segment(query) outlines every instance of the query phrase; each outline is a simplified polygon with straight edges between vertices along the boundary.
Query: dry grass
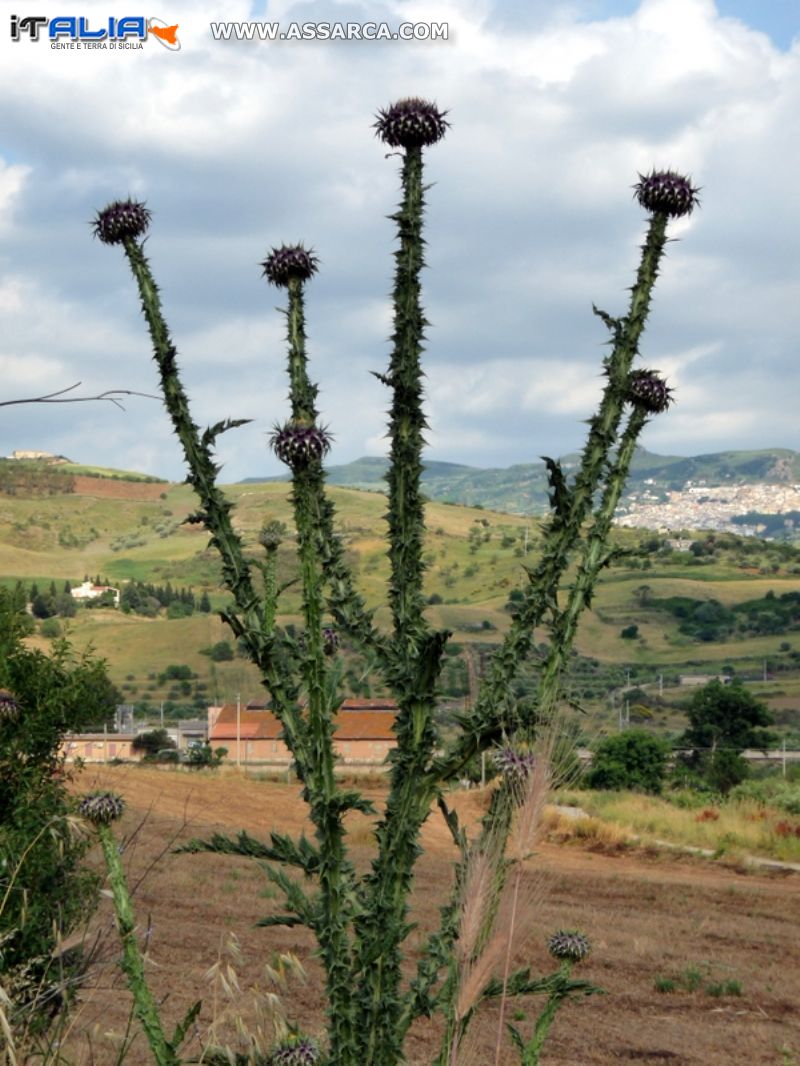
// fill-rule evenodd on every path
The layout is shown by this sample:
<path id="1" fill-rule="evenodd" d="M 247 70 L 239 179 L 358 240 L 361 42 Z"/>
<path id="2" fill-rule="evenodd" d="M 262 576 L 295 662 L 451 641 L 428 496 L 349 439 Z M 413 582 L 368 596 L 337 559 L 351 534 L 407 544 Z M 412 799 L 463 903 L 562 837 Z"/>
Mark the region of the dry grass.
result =
<path id="1" fill-rule="evenodd" d="M 662 840 L 676 844 L 704 848 L 721 854 L 730 852 L 791 862 L 800 862 L 800 818 L 750 800 L 731 801 L 704 809 L 682 809 L 658 797 L 632 793 L 598 792 L 571 792 L 570 797 L 593 817 L 577 820 L 571 829 L 558 820 L 549 827 L 554 839 L 587 838 L 607 839 L 606 834 L 652 842 Z"/>

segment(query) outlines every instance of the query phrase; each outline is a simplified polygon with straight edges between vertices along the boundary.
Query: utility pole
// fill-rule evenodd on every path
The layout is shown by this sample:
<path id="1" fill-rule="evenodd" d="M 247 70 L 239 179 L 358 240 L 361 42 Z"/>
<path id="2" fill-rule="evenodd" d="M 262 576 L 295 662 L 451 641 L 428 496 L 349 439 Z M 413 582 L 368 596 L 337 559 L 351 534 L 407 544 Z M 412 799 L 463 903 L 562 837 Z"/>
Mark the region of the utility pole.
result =
<path id="1" fill-rule="evenodd" d="M 659 674 L 658 680 L 659 682 L 659 697 L 663 696 L 663 674 Z"/>
<path id="2" fill-rule="evenodd" d="M 164 727 L 164 705 L 163 700 L 160 703 L 160 722 L 162 731 Z"/>
<path id="3" fill-rule="evenodd" d="M 237 745 L 236 765 L 239 769 L 241 765 L 241 704 L 240 693 L 237 693 L 237 715 L 236 719 Z"/>

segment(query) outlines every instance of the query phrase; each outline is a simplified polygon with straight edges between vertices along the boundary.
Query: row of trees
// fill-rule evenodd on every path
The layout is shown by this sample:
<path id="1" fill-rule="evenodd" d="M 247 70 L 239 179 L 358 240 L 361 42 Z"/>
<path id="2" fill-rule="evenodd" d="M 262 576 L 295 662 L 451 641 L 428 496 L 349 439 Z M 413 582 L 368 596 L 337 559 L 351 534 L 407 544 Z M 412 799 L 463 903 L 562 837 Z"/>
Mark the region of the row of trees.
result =
<path id="1" fill-rule="evenodd" d="M 186 616 L 191 614 L 196 610 L 206 613 L 211 612 L 211 605 L 207 591 L 203 591 L 198 598 L 190 588 L 174 588 L 169 581 L 164 586 L 136 581 L 130 581 L 123 586 L 120 593 L 120 607 L 126 613 L 134 613 L 152 618 L 162 609 L 167 609 L 168 614 L 173 617 Z"/>
<path id="2" fill-rule="evenodd" d="M 206 590 L 198 598 L 190 588 L 174 588 L 169 581 L 164 586 L 136 581 L 125 582 L 120 591 L 120 606 L 123 612 L 154 617 L 164 608 L 170 617 L 190 616 L 196 610 L 206 613 L 211 612 L 211 603 Z M 33 582 L 28 589 L 21 583 L 17 582 L 17 594 L 29 605 L 33 616 L 41 620 L 59 617 L 67 618 L 74 617 L 79 606 L 72 594 L 72 584 L 68 579 L 61 587 L 53 580 L 46 589 Z M 81 601 L 84 606 L 92 608 L 115 605 L 114 592 L 109 592 L 95 598 Z M 108 581 L 99 576 L 92 578 L 85 577 L 84 581 L 91 581 L 97 585 L 107 585 Z"/>

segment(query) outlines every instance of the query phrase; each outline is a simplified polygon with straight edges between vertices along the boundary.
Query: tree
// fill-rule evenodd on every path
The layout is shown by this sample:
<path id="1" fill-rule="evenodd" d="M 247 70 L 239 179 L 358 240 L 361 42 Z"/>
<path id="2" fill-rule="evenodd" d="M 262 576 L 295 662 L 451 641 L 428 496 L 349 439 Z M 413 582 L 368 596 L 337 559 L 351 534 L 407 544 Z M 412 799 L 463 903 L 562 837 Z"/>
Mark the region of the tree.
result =
<path id="1" fill-rule="evenodd" d="M 596 789 L 625 789 L 656 794 L 661 792 L 671 746 L 667 741 L 642 729 L 630 729 L 603 740 L 598 746 L 592 760 L 592 766 L 587 778 L 588 787 Z"/>
<path id="2" fill-rule="evenodd" d="M 766 705 L 746 690 L 742 682 L 737 679 L 727 685 L 716 679 L 694 693 L 687 707 L 689 727 L 678 741 L 678 746 L 691 750 L 681 761 L 701 776 L 711 787 L 725 794 L 748 775 L 749 769 L 741 754 L 746 748 L 765 750 L 776 741 L 775 734 L 763 728 L 772 724 L 773 719 Z"/>
<path id="3" fill-rule="evenodd" d="M 58 941 L 80 926 L 96 905 L 98 883 L 95 876 L 79 866 L 88 844 L 72 832 L 67 820 L 76 807 L 65 786 L 68 778 L 61 750 L 64 735 L 112 717 L 119 695 L 107 676 L 104 663 L 74 652 L 64 640 L 55 642 L 48 656 L 21 643 L 29 624 L 22 592 L 0 589 L 0 888 L 0 984 L 12 1000 L 10 1023 L 15 1030 L 43 1029 L 64 1004 L 82 971 L 80 947 L 66 959 L 56 960 L 53 953 Z"/>
<path id="4" fill-rule="evenodd" d="M 146 759 L 155 758 L 159 751 L 166 749 L 175 749 L 176 745 L 165 729 L 157 729 L 136 735 L 131 745 L 133 751 L 143 752 Z"/>
<path id="5" fill-rule="evenodd" d="M 211 745 L 207 742 L 194 746 L 189 749 L 187 762 L 190 767 L 195 768 L 214 767 L 219 766 L 223 759 L 228 753 L 228 749 L 224 747 L 218 747 L 212 750 Z"/>

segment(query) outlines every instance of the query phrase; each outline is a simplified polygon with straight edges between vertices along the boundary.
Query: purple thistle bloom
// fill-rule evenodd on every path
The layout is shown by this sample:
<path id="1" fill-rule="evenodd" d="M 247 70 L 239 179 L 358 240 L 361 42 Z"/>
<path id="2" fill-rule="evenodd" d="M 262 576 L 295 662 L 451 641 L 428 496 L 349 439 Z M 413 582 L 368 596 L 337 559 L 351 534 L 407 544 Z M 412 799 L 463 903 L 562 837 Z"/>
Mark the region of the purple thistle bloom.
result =
<path id="1" fill-rule="evenodd" d="M 323 634 L 323 646 L 325 655 L 329 656 L 333 656 L 338 648 L 339 644 L 339 634 L 333 627 L 324 627 L 322 632 Z"/>
<path id="2" fill-rule="evenodd" d="M 21 709 L 21 705 L 13 694 L 8 689 L 0 689 L 0 721 L 12 721 L 17 718 Z"/>
<path id="3" fill-rule="evenodd" d="M 94 223 L 94 235 L 104 243 L 111 245 L 121 243 L 128 238 L 137 239 L 145 233 L 150 223 L 151 214 L 144 204 L 130 199 L 126 201 L 115 201 L 98 213 Z"/>
<path id="4" fill-rule="evenodd" d="M 626 399 L 635 406 L 640 407 L 649 413 L 654 414 L 664 413 L 671 403 L 672 390 L 667 387 L 665 380 L 654 371 L 646 370 L 637 370 L 630 373 L 628 380 L 628 389 Z"/>
<path id="5" fill-rule="evenodd" d="M 579 962 L 589 954 L 591 947 L 589 940 L 585 935 L 575 930 L 558 930 L 548 939 L 548 948 L 551 955 L 557 959 Z"/>
<path id="6" fill-rule="evenodd" d="M 291 1036 L 272 1052 L 268 1061 L 270 1066 L 315 1066 L 320 1060 L 321 1055 L 319 1045 L 312 1039 L 304 1037 Z"/>
<path id="7" fill-rule="evenodd" d="M 505 775 L 523 780 L 527 779 L 535 765 L 535 755 L 530 752 L 524 752 L 508 746 L 494 752 L 493 757 L 497 768 Z"/>
<path id="8" fill-rule="evenodd" d="M 450 124 L 445 119 L 446 111 L 440 111 L 435 104 L 415 97 L 401 100 L 378 112 L 378 121 L 374 124 L 378 137 L 391 147 L 415 148 L 429 146 L 443 138 Z"/>
<path id="9" fill-rule="evenodd" d="M 320 461 L 329 450 L 331 445 L 331 437 L 324 428 L 287 423 L 281 427 L 277 426 L 270 438 L 270 444 L 278 458 L 293 469 L 305 467 L 315 461 Z"/>
<path id="10" fill-rule="evenodd" d="M 85 818 L 95 824 L 108 824 L 121 816 L 125 805 L 122 798 L 112 792 L 96 792 L 86 796 L 79 802 L 79 813 Z"/>
<path id="11" fill-rule="evenodd" d="M 307 281 L 317 271 L 318 258 L 310 251 L 305 249 L 302 244 L 291 246 L 284 245 L 279 248 L 273 248 L 270 254 L 262 264 L 264 274 L 270 283 L 280 287 L 287 287 L 292 278 L 297 278 L 301 281 Z"/>
<path id="12" fill-rule="evenodd" d="M 654 171 L 649 175 L 639 175 L 640 181 L 634 187 L 636 196 L 641 206 L 651 213 L 664 213 L 672 217 L 678 217 L 690 214 L 699 201 L 697 195 L 699 189 L 693 187 L 689 178 L 672 171 Z"/>

